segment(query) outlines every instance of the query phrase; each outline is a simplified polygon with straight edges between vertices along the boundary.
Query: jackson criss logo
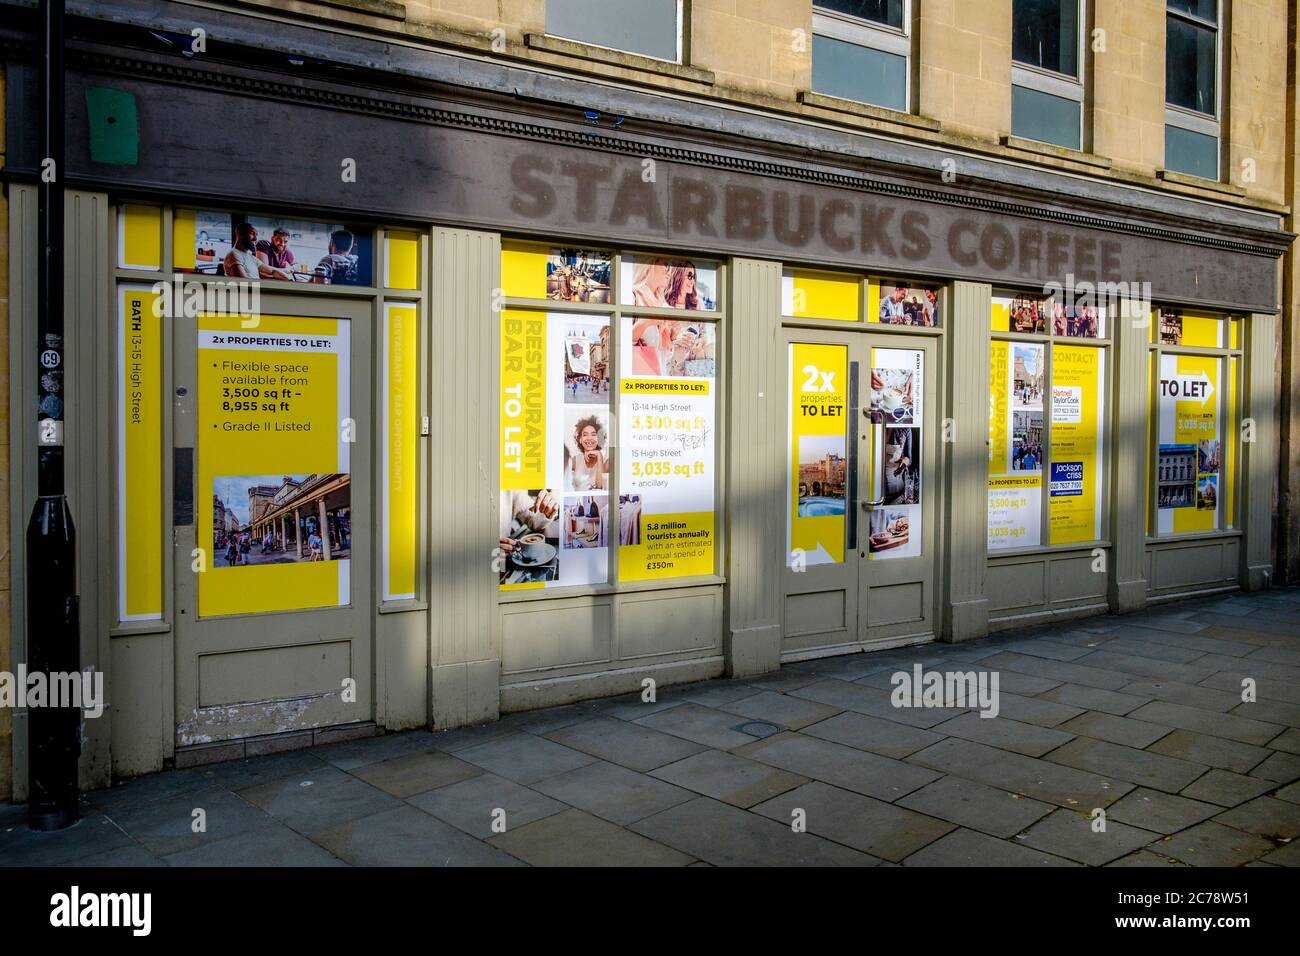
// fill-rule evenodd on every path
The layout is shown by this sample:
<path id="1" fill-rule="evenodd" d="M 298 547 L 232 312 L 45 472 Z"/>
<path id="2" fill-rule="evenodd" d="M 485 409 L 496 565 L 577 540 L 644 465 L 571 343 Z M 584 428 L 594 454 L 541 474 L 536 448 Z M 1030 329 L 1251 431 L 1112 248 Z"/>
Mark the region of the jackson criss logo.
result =
<path id="1" fill-rule="evenodd" d="M 152 291 L 156 297 L 153 305 L 154 317 L 196 318 L 199 314 L 240 318 L 243 327 L 256 327 L 260 314 L 260 281 L 243 279 L 199 281 L 181 274 L 174 274 L 170 280 L 161 280 L 153 284 Z"/>
<path id="2" fill-rule="evenodd" d="M 104 672 L 81 671 L 44 673 L 39 671 L 28 672 L 24 663 L 20 664 L 16 673 L 0 670 L 0 707 L 17 708 L 33 708 L 44 707 L 81 709 L 86 718 L 96 718 L 102 715 L 104 708 Z"/>
<path id="3" fill-rule="evenodd" d="M 128 927 L 136 937 L 148 936 L 151 931 L 151 893 L 103 893 L 83 892 L 74 884 L 67 893 L 57 893 L 51 896 L 50 926 L 64 928 L 89 927 Z"/>
<path id="4" fill-rule="evenodd" d="M 978 709 L 982 718 L 996 717 L 999 712 L 999 673 L 995 671 L 943 672 L 935 671 L 925 672 L 918 662 L 911 672 L 897 671 L 891 677 L 892 686 L 891 702 L 895 708 L 929 707 L 938 708 L 968 708 Z"/>

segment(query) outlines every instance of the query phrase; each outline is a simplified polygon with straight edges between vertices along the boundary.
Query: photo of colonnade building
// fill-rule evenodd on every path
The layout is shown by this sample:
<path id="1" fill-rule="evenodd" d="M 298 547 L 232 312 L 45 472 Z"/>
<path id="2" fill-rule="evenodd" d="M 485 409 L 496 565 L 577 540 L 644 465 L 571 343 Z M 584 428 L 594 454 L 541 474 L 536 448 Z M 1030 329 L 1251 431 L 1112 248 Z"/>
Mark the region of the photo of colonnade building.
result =
<path id="1" fill-rule="evenodd" d="M 214 479 L 213 508 L 213 544 L 216 567 L 338 560 L 349 557 L 351 541 L 350 482 L 349 474 L 307 474 L 303 475 L 218 477 Z"/>

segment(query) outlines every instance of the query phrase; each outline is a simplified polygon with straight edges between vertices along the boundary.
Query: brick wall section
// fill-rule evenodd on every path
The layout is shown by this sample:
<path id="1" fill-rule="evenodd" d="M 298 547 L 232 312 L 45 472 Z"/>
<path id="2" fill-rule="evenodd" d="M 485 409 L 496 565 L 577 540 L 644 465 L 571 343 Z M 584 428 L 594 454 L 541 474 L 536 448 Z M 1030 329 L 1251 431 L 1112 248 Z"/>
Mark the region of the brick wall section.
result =
<path id="1" fill-rule="evenodd" d="M 1011 4 L 1005 0 L 925 0 L 917 5 L 917 32 L 918 68 L 914 71 L 918 81 L 920 114 L 943 122 L 945 129 L 961 136 L 994 142 L 1010 132 L 1011 86 Z"/>
<path id="2" fill-rule="evenodd" d="M 1165 0 L 1094 0 L 1095 25 L 1104 31 L 1104 49 L 1084 56 L 1092 71 L 1093 148 L 1096 153 L 1111 159 L 1117 169 L 1126 169 L 1149 176 L 1164 165 L 1165 31 Z"/>

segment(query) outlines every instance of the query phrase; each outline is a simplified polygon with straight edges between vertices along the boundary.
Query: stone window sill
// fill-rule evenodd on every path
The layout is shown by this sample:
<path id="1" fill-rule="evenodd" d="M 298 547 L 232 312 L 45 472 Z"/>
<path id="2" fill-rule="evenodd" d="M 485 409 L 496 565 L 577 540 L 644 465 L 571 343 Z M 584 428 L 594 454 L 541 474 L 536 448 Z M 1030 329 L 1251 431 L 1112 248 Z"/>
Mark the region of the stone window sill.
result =
<path id="1" fill-rule="evenodd" d="M 934 131 L 938 131 L 943 127 L 940 122 L 931 118 L 810 91 L 800 91 L 797 98 L 801 104 L 870 119 Z"/>
<path id="2" fill-rule="evenodd" d="M 676 79 L 711 85 L 715 84 L 715 76 L 713 72 L 685 65 L 545 35 L 529 33 L 525 35 L 525 44 L 531 49 L 577 58 L 620 68 L 636 70 Z"/>
<path id="3" fill-rule="evenodd" d="M 1242 187 L 1231 184 L 1181 173 L 1166 169 L 1161 169 L 1156 173 L 1160 179 L 1174 184 L 1214 191 L 1243 198 L 1246 194 L 1246 190 Z"/>
<path id="4" fill-rule="evenodd" d="M 1079 150 L 1054 145 L 1010 135 L 1000 137 L 1002 145 L 1012 150 L 1061 159 L 1107 170 L 1111 169 L 1112 163 L 1108 158 Z"/>

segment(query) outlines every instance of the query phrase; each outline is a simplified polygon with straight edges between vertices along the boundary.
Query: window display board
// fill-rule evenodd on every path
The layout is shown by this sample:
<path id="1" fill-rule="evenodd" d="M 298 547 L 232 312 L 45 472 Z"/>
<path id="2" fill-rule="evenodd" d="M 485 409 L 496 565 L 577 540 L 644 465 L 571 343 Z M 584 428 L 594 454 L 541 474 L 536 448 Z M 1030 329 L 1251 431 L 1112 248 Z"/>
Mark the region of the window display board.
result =
<path id="1" fill-rule="evenodd" d="M 619 474 L 619 579 L 628 581 L 710 574 L 715 570 L 715 539 L 716 327 L 710 323 L 625 316 L 622 320 L 619 396 L 621 462 Z"/>
<path id="2" fill-rule="evenodd" d="M 922 552 L 922 462 L 925 382 L 924 377 L 924 351 L 908 349 L 873 348 L 870 375 L 870 411 L 884 427 L 872 430 L 880 435 L 880 446 L 872 448 L 874 484 L 871 494 L 882 502 L 870 510 L 868 525 L 868 559 L 880 560 L 919 556 Z"/>
<path id="3" fill-rule="evenodd" d="M 842 345 L 792 343 L 788 346 L 790 395 L 788 448 L 790 467 L 788 478 L 787 564 L 792 567 L 843 563 L 846 538 L 846 497 L 850 480 L 847 448 L 848 406 L 848 348 Z"/>
<path id="4" fill-rule="evenodd" d="M 502 590 L 607 583 L 610 511 L 609 478 L 611 464 L 608 355 L 610 330 L 607 318 L 505 309 L 501 314 L 500 483 L 500 533 L 496 566 Z"/>
<path id="5" fill-rule="evenodd" d="M 1164 354 L 1160 356 L 1158 395 L 1158 443 L 1156 469 L 1157 497 L 1157 531 L 1161 534 L 1208 531 L 1219 527 L 1221 511 L 1220 479 L 1223 472 L 1223 423 L 1220 417 L 1222 359 L 1218 357 Z"/>
<path id="6" fill-rule="evenodd" d="M 1100 468 L 1102 457 L 1104 421 L 1104 364 L 1101 350 L 1093 347 L 1054 344 L 1052 352 L 1051 429 L 1049 464 L 1049 540 L 1054 545 L 1094 541 L 1102 538 L 1102 476 Z"/>
<path id="7" fill-rule="evenodd" d="M 1044 346 L 1040 344 L 1000 341 L 991 342 L 988 501 L 988 550 L 1001 550 L 1034 547 L 1041 545 L 1041 505 L 1044 416 Z"/>
<path id="8" fill-rule="evenodd" d="M 200 616 L 211 616 L 338 606 L 350 604 L 351 505 L 350 358 L 348 320 L 263 315 L 256 330 L 243 329 L 239 318 L 202 315 L 198 321 L 198 484 L 201 503 L 196 515 L 198 542 L 211 544 L 207 573 L 198 575 Z"/>

